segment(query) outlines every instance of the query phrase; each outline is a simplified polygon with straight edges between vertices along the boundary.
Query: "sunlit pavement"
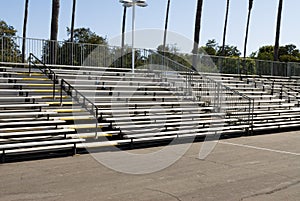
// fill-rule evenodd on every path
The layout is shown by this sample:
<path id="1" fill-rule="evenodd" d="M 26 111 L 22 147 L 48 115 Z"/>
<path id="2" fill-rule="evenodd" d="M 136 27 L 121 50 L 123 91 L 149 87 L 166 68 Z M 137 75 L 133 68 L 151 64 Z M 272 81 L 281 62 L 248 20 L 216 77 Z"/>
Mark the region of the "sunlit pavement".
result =
<path id="1" fill-rule="evenodd" d="M 253 200 L 279 200 L 300 200 L 300 132 L 289 132 L 279 134 L 255 136 L 222 140 L 205 160 L 199 160 L 198 157 L 202 142 L 194 143 L 187 153 L 173 165 L 159 172 L 145 175 L 129 175 L 113 171 L 100 164 L 88 154 L 71 157 L 2 164 L 0 166 L 0 200 L 6 201 L 17 200 L 110 200 L 223 200 L 243 200 L 248 201 Z M 160 149 L 159 147 L 144 149 L 138 149 L 130 152 L 141 153 L 154 151 Z"/>

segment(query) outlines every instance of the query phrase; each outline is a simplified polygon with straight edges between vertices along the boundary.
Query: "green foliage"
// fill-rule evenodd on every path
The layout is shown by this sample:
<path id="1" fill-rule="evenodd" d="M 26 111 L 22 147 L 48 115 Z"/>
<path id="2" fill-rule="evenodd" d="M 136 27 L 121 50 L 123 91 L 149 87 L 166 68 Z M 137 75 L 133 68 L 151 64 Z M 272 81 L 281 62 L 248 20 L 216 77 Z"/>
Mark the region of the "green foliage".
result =
<path id="1" fill-rule="evenodd" d="M 63 43 L 59 43 L 55 41 L 47 42 L 44 45 L 43 50 L 43 54 L 42 58 L 45 63 L 50 63 L 50 55 L 49 55 L 51 47 L 55 46 L 57 53 L 56 64 L 60 64 L 63 65 L 67 64 L 74 65 L 83 65 L 86 61 L 85 65 L 89 65 L 93 66 L 98 65 L 105 65 L 107 60 L 106 57 L 110 57 L 110 53 L 107 46 L 107 42 L 105 38 L 99 36 L 94 32 L 93 32 L 88 28 L 79 28 L 74 30 L 74 39 L 72 44 L 70 41 L 70 39 L 66 40 Z M 70 34 L 70 30 L 68 27 L 67 30 L 68 34 Z"/>
<path id="2" fill-rule="evenodd" d="M 0 37 L 14 37 L 16 34 L 17 30 L 15 30 L 13 26 L 8 25 L 5 21 L 1 20 L 0 23 Z"/>
<path id="3" fill-rule="evenodd" d="M 77 28 L 79 29 L 74 29 L 74 36 L 73 41 L 76 43 L 83 43 L 94 44 L 98 44 L 107 45 L 107 43 L 106 39 L 98 35 L 94 32 L 93 32 L 88 28 Z M 68 35 L 70 35 L 70 30 L 68 27 L 67 30 Z M 66 40 L 69 42 L 70 40 L 71 39 Z"/>
<path id="4" fill-rule="evenodd" d="M 205 46 L 203 46 L 197 51 L 201 54 L 202 53 L 214 56 L 222 56 L 233 57 L 237 57 L 241 55 L 241 53 L 236 46 L 226 45 L 225 44 L 224 51 L 224 55 L 222 55 L 222 46 L 218 46 L 218 44 L 215 39 L 211 39 L 210 41 L 209 39 Z"/>
<path id="5" fill-rule="evenodd" d="M 243 60 L 242 63 L 242 71 L 244 72 L 241 72 L 249 75 L 256 75 L 257 69 L 257 68 L 255 60 L 246 58 L 246 60 Z"/>
<path id="6" fill-rule="evenodd" d="M 206 54 L 210 56 L 210 57 L 204 56 L 201 60 L 200 64 L 198 65 L 198 69 L 199 69 L 203 72 L 217 72 L 221 71 L 223 73 L 237 73 L 240 65 L 239 55 L 240 57 L 241 53 L 236 46 L 229 45 L 225 45 L 224 50 L 224 56 L 222 53 L 222 46 L 219 46 L 215 39 L 211 39 L 213 40 L 208 40 L 208 41 L 205 46 L 203 46 L 199 49 L 199 53 L 202 54 Z M 223 55 L 222 57 L 217 57 L 220 56 Z"/>
<path id="7" fill-rule="evenodd" d="M 261 47 L 260 47 L 257 53 L 257 57 L 256 58 L 260 60 L 273 60 L 274 56 L 273 57 L 274 51 L 274 46 L 263 46 Z"/>
<path id="8" fill-rule="evenodd" d="M 279 48 L 279 61 L 282 62 L 300 62 L 300 52 L 295 45 L 291 44 L 283 46 L 281 46 Z M 253 58 L 255 58 L 261 60 L 268 60 L 273 61 L 274 59 L 274 46 L 268 45 L 269 46 L 264 46 L 260 47 L 257 53 L 257 56 Z"/>
<path id="9" fill-rule="evenodd" d="M 219 44 L 217 44 L 215 39 L 211 39 L 213 40 L 208 40 L 208 41 L 205 46 L 202 46 L 199 50 L 198 52 L 201 54 L 202 53 L 210 55 L 216 55 L 217 45 Z"/>
<path id="10" fill-rule="evenodd" d="M 225 45 L 224 50 L 224 55 L 222 56 L 234 57 L 238 57 L 242 54 L 241 53 L 236 46 Z M 219 56 L 223 55 L 222 54 L 222 47 L 220 46 L 219 45 L 217 51 L 216 55 Z"/>
<path id="11" fill-rule="evenodd" d="M 177 62 L 177 63 L 186 67 L 192 68 L 191 67 L 192 65 L 186 60 L 184 55 L 178 53 L 179 49 L 175 46 L 177 45 L 173 45 L 168 44 L 165 48 L 165 50 L 163 53 L 163 46 L 161 45 L 157 47 L 157 52 L 162 55 L 173 61 Z"/>
<path id="12" fill-rule="evenodd" d="M 113 56 L 112 61 L 109 66 L 119 68 L 117 67 L 127 68 L 131 68 L 132 66 L 132 48 L 125 46 L 123 50 L 121 49 L 123 48 L 116 48 L 110 51 L 112 56 Z M 135 53 L 135 66 L 136 68 L 144 65 L 147 63 L 148 63 L 147 58 L 143 55 L 141 50 L 136 50 Z"/>
<path id="13" fill-rule="evenodd" d="M 19 47 L 16 43 L 14 38 L 16 35 L 17 30 L 12 26 L 8 25 L 5 21 L 1 20 L 0 21 L 0 57 L 1 61 L 10 62 L 21 62 L 21 50 L 20 52 Z M 3 51 L 2 49 L 3 47 Z"/>

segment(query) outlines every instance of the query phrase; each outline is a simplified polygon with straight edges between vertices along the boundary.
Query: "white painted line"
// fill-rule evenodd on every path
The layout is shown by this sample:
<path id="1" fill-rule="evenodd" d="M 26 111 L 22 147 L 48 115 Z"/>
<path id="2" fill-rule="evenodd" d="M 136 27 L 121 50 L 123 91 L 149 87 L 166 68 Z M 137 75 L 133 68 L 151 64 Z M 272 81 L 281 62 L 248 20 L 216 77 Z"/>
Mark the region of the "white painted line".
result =
<path id="1" fill-rule="evenodd" d="M 236 146 L 248 148 L 259 150 L 274 152 L 276 153 L 287 154 L 291 155 L 300 156 L 300 153 L 289 152 L 285 151 L 277 150 L 265 148 L 253 146 L 248 145 L 238 144 L 226 142 L 221 142 L 219 141 L 220 144 L 223 144 Z"/>

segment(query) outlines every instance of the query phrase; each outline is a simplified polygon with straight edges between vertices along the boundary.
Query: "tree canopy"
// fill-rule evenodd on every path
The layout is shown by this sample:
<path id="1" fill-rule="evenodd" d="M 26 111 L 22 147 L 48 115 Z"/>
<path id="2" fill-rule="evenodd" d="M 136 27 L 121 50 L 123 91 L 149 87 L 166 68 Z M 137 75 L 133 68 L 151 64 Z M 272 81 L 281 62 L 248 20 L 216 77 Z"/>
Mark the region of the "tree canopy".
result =
<path id="1" fill-rule="evenodd" d="M 165 47 L 165 49 L 163 45 L 158 46 L 157 48 L 157 52 L 162 55 L 163 55 L 171 60 L 172 60 L 182 65 L 187 67 L 191 67 L 191 65 L 187 60 L 184 55 L 180 54 L 179 51 L 178 47 L 176 47 L 176 44 L 167 44 Z"/>
<path id="2" fill-rule="evenodd" d="M 89 29 L 91 28 L 76 28 L 78 29 L 74 29 L 74 36 L 73 41 L 76 43 L 80 43 L 97 44 L 101 44 L 106 45 L 107 43 L 106 39 L 98 35 L 94 32 Z M 71 33 L 71 32 L 70 28 L 67 28 L 67 32 L 69 36 Z M 71 39 L 66 40 L 69 42 L 70 40 Z"/>
<path id="3" fill-rule="evenodd" d="M 284 62 L 300 62 L 300 53 L 299 49 L 297 49 L 296 45 L 292 44 L 287 44 L 289 45 L 281 46 L 279 48 L 279 61 Z M 258 59 L 261 60 L 274 60 L 274 46 L 270 45 L 266 45 L 268 46 L 264 46 L 260 47 L 258 51 L 253 53 L 252 54 L 252 58 Z"/>
<path id="4" fill-rule="evenodd" d="M 5 21 L 1 20 L 0 21 L 0 37 L 14 37 L 16 34 L 17 30 L 12 26 L 8 25 Z"/>
<path id="5" fill-rule="evenodd" d="M 227 45 L 224 46 L 224 51 L 222 48 L 222 46 L 219 46 L 215 39 L 211 39 L 210 41 L 209 39 L 205 46 L 203 46 L 200 48 L 199 49 L 199 53 L 205 53 L 209 55 L 216 56 L 227 56 L 231 57 L 233 56 L 238 57 L 242 54 L 241 53 L 238 49 L 237 46 Z M 223 53 L 221 52 L 223 51 Z"/>
<path id="6" fill-rule="evenodd" d="M 7 62 L 20 62 L 21 60 L 21 53 L 18 46 L 15 41 L 14 37 L 16 36 L 17 30 L 12 26 L 8 25 L 5 21 L 1 20 L 0 21 L 0 38 L 4 37 L 2 38 L 4 39 L 0 40 L 0 58 Z M 4 50 L 1 49 L 4 48 Z"/>

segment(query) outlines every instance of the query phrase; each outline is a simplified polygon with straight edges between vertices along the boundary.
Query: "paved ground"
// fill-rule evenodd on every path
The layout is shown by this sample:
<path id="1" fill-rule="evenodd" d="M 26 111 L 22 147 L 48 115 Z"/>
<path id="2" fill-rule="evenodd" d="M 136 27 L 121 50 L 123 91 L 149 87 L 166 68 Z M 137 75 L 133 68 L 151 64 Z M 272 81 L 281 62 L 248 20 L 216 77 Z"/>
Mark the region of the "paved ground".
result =
<path id="1" fill-rule="evenodd" d="M 222 200 L 265 201 L 269 200 L 276 201 L 291 200 L 300 201 L 300 132 L 289 132 L 279 134 L 230 139 L 219 142 L 213 152 L 204 160 L 198 160 L 200 146 L 204 143 L 195 143 L 187 153 L 173 165 L 156 173 L 137 176 L 120 173 L 109 169 L 100 164 L 89 155 L 15 163 L 0 164 L 0 200 L 6 201 L 17 200 L 58 200 L 71 201 L 82 200 L 86 201 L 93 200 L 192 200 Z M 150 152 L 159 148 L 151 148 L 132 151 L 137 153 Z"/>

